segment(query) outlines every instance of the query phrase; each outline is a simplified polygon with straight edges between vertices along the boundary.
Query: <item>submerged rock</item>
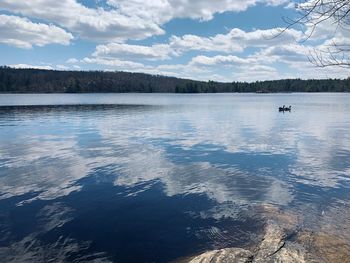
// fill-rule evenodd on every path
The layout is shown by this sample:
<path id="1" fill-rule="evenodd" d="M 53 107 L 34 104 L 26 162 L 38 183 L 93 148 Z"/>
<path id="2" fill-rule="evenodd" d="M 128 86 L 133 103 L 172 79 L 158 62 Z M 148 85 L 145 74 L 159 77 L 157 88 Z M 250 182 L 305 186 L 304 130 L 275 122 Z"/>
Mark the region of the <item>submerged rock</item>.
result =
<path id="1" fill-rule="evenodd" d="M 289 243 L 285 241 L 286 234 L 280 226 L 270 221 L 265 228 L 265 234 L 261 242 L 258 246 L 255 252 L 253 252 L 240 248 L 228 248 L 206 252 L 196 257 L 189 261 L 191 263 L 225 263 L 227 262 L 238 263 L 304 263 L 305 259 L 304 252 L 302 248 L 295 244 Z"/>
<path id="2" fill-rule="evenodd" d="M 285 244 L 285 234 L 283 230 L 277 225 L 273 223 L 269 222 L 271 223 L 268 223 L 265 230 L 265 234 L 263 239 L 259 246 L 255 255 L 254 262 L 265 262 L 265 258 L 266 259 L 270 257 L 273 256 L 280 251 L 280 250 Z"/>
<path id="3" fill-rule="evenodd" d="M 333 208 L 322 212 L 315 223 L 317 227 L 309 228 L 299 228 L 305 221 L 305 217 L 295 212 L 291 211 L 286 212 L 273 205 L 261 205 L 254 208 L 262 214 L 267 223 L 264 230 L 264 234 L 261 240 L 254 249 L 230 248 L 207 252 L 190 260 L 186 260 L 186 262 L 239 262 L 262 263 L 341 263 L 350 262 L 350 219 L 349 204 L 340 209 L 339 207 Z M 251 257 L 242 257 L 237 251 L 245 251 L 247 256 L 250 252 Z M 293 241 L 286 239 L 289 234 L 293 237 Z"/>
<path id="4" fill-rule="evenodd" d="M 207 252 L 204 253 L 194 258 L 189 262 L 191 263 L 247 263 L 252 262 L 253 254 L 249 251 L 244 249 L 238 248 L 226 248 L 228 249 L 215 250 Z"/>
<path id="5" fill-rule="evenodd" d="M 279 263 L 303 263 L 307 262 L 305 259 L 304 253 L 302 249 L 294 247 L 291 243 L 291 245 L 292 246 L 284 247 L 277 253 L 263 262 L 270 263 L 268 262 Z"/>
<path id="6" fill-rule="evenodd" d="M 324 263 L 344 263 L 349 261 L 350 257 L 350 244 L 347 239 L 341 238 L 341 237 L 326 233 L 317 233 L 309 231 L 304 231 L 299 233 L 297 238 L 299 243 L 306 247 L 308 251 L 308 255 L 311 260 L 307 260 L 311 262 Z"/>
<path id="7" fill-rule="evenodd" d="M 273 205 L 269 204 L 263 204 L 253 208 L 258 211 L 258 213 L 262 214 L 265 219 L 269 222 L 272 222 L 287 231 L 291 231 L 293 232 L 300 224 L 301 219 L 299 215 L 291 211 L 287 212 Z"/>

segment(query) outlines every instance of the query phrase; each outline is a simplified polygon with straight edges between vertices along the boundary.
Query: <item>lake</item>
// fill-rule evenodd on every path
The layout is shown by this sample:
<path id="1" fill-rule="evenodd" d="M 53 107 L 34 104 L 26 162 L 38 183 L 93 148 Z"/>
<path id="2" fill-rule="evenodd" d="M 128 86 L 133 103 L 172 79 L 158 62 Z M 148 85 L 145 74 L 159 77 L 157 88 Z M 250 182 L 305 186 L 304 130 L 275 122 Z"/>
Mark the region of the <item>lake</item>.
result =
<path id="1" fill-rule="evenodd" d="M 210 250 L 229 247 L 253 247 L 261 238 L 264 225 L 275 214 L 281 224 L 295 218 L 294 232 L 320 233 L 339 241 L 330 254 L 338 253 L 337 248 L 347 248 L 350 242 L 350 93 L 296 94 L 45 94 L 0 95 L 0 261 L 7 262 L 45 262 L 54 261 L 83 262 L 165 262 L 180 260 Z M 283 113 L 277 109 L 284 104 L 292 107 L 292 111 Z"/>

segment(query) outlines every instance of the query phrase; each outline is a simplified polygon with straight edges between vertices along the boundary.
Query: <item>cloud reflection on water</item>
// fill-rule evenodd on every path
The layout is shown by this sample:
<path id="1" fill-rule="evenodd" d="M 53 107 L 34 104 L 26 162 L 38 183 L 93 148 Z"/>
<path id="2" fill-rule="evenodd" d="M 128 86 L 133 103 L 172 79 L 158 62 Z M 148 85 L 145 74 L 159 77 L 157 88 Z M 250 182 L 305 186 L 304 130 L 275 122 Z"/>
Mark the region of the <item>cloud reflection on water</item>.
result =
<path id="1" fill-rule="evenodd" d="M 171 105 L 159 107 L 140 106 L 123 108 L 111 106 L 101 108 L 92 105 L 85 109 L 72 106 L 37 110 L 19 109 L 15 111 L 2 111 L 0 115 L 1 130 L 0 135 L 0 202 L 19 197 L 17 204 L 28 205 L 34 201 L 55 201 L 84 191 L 88 186 L 87 179 L 93 177 L 95 181 L 107 183 L 126 198 L 135 198 L 154 191 L 161 182 L 161 196 L 172 199 L 194 196 L 205 197 L 212 201 L 206 208 L 198 211 L 186 211 L 187 215 L 196 218 L 220 220 L 227 218 L 244 221 L 244 217 L 255 217 L 247 212 L 253 204 L 272 204 L 284 207 L 294 206 L 303 202 L 310 202 L 311 206 L 319 207 L 320 197 L 328 195 L 346 199 L 348 195 L 342 196 L 327 190 L 337 188 L 349 188 L 349 184 L 343 184 L 350 178 L 350 164 L 347 158 L 350 154 L 350 135 L 343 132 L 349 128 L 347 104 L 337 97 L 332 99 L 344 103 L 336 107 L 323 97 L 316 97 L 319 102 L 318 106 L 299 99 L 301 95 L 284 95 L 283 99 L 292 102 L 296 109 L 290 114 L 280 114 L 275 110 L 281 97 L 270 96 L 256 98 L 227 96 L 222 95 L 210 100 L 199 97 L 197 102 L 192 102 L 186 96 L 183 102 L 179 96 Z M 38 214 L 38 222 L 49 232 L 68 224 L 75 219 L 75 209 L 61 204 L 42 208 Z M 220 236 L 224 230 L 217 226 L 196 231 L 198 235 Z M 78 240 L 68 240 L 61 243 L 84 247 L 89 245 L 77 245 Z M 35 234 L 28 239 L 39 242 L 38 247 L 43 247 Z M 96 193 L 96 199 L 105 192 Z M 105 172 L 109 177 L 101 177 Z M 154 103 L 158 102 L 155 96 Z"/>
<path id="2" fill-rule="evenodd" d="M 252 165 L 255 165 L 257 155 L 293 155 L 288 164 L 282 166 L 277 170 L 272 170 L 273 160 L 267 160 L 259 170 L 248 171 L 247 178 L 259 175 L 265 167 L 265 180 L 278 180 L 279 173 L 285 173 L 292 180 L 323 187 L 335 187 L 339 180 L 349 177 L 348 164 L 342 169 L 334 169 L 331 164 L 336 162 L 333 158 L 341 145 L 343 151 L 343 155 L 347 155 L 350 144 L 349 134 L 338 135 L 328 126 L 345 120 L 339 112 L 323 115 L 324 121 L 320 121 L 318 115 L 309 112 L 307 118 L 294 118 L 293 115 L 282 116 L 269 110 L 263 110 L 269 102 L 241 105 L 225 105 L 224 113 L 221 105 L 200 106 L 194 109 L 189 106 L 163 108 L 152 111 L 141 109 L 131 112 L 110 108 L 91 114 L 93 107 L 84 113 L 78 109 L 79 118 L 76 118 L 74 108 L 62 113 L 51 111 L 50 126 L 41 125 L 40 135 L 31 134 L 30 128 L 49 117 L 31 113 L 32 124 L 27 124 L 28 134 L 19 127 L 25 134 L 18 134 L 15 142 L 10 140 L 1 148 L 2 170 L 3 174 L 15 173 L 17 177 L 1 176 L 2 198 L 29 192 L 41 192 L 40 197 L 46 199 L 68 194 L 80 188 L 73 183 L 87 175 L 95 168 L 110 165 L 118 166 L 115 184 L 125 185 L 160 178 L 167 186 L 168 194 L 183 194 L 182 188 L 179 181 L 168 179 L 177 174 L 191 175 L 191 170 L 198 171 L 201 182 L 211 181 L 231 165 L 222 170 L 212 163 L 212 159 L 194 162 L 189 166 L 182 167 L 169 156 L 163 146 L 154 144 L 152 140 L 167 141 L 178 148 L 184 149 L 184 157 L 192 161 L 191 151 L 185 151 L 202 145 L 203 149 L 198 150 L 205 155 L 214 149 L 205 148 L 206 144 L 219 148 L 226 152 L 245 154 L 252 157 Z M 62 136 L 58 134 L 52 135 L 56 127 L 63 124 L 62 132 L 68 132 Z M 214 188 L 216 193 L 221 180 L 217 180 L 217 184 L 200 186 L 206 189 Z M 233 167 L 242 174 L 247 173 L 246 168 L 233 163 Z M 192 176 L 184 183 L 193 180 L 197 177 Z M 283 183 L 279 182 L 270 185 L 278 185 L 282 187 Z M 290 192 L 284 187 L 280 192 Z M 17 112 L 14 116 L 21 116 L 22 112 Z M 207 177 L 200 174 L 212 174 Z"/>

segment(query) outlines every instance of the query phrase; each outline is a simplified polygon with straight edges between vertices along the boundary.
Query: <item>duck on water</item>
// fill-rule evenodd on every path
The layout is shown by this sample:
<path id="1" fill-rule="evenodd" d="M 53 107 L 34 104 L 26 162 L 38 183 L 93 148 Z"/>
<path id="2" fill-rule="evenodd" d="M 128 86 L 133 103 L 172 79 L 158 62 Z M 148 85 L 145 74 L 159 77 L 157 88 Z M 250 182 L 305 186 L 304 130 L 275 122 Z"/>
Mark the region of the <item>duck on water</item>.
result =
<path id="1" fill-rule="evenodd" d="M 283 107 L 279 107 L 279 111 L 282 112 L 287 111 L 291 111 L 291 106 L 287 107 L 286 108 L 284 104 Z"/>

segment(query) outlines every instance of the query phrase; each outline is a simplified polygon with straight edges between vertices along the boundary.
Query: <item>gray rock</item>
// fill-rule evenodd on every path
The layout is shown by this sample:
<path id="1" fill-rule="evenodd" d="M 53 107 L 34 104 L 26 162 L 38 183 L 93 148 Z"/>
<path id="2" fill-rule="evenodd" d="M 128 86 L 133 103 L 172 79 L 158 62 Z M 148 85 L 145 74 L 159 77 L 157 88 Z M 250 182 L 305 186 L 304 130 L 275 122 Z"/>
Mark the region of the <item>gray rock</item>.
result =
<path id="1" fill-rule="evenodd" d="M 208 251 L 190 260 L 190 263 L 306 263 L 303 249 L 299 246 L 297 244 L 287 243 L 285 241 L 286 234 L 280 226 L 270 220 L 266 227 L 264 237 L 254 254 L 253 252 L 240 248 L 229 248 L 218 250 Z"/>
<path id="2" fill-rule="evenodd" d="M 259 246 L 254 258 L 254 262 L 258 263 L 262 262 L 266 262 L 266 259 L 270 258 L 281 250 L 285 243 L 284 238 L 285 240 L 285 234 L 283 230 L 276 224 L 271 222 L 269 222 L 266 227 L 265 230 L 265 234 L 263 239 Z"/>
<path id="3" fill-rule="evenodd" d="M 225 248 L 227 249 L 215 250 L 207 252 L 206 252 L 194 258 L 189 262 L 191 263 L 247 263 L 252 262 L 253 254 L 249 251 L 244 249 L 238 248 Z"/>
<path id="4" fill-rule="evenodd" d="M 278 263 L 304 263 L 306 262 L 304 258 L 304 251 L 293 245 L 290 246 L 286 244 L 286 245 L 282 248 L 275 254 L 266 260 L 264 261 L 267 263 L 267 262 Z"/>

